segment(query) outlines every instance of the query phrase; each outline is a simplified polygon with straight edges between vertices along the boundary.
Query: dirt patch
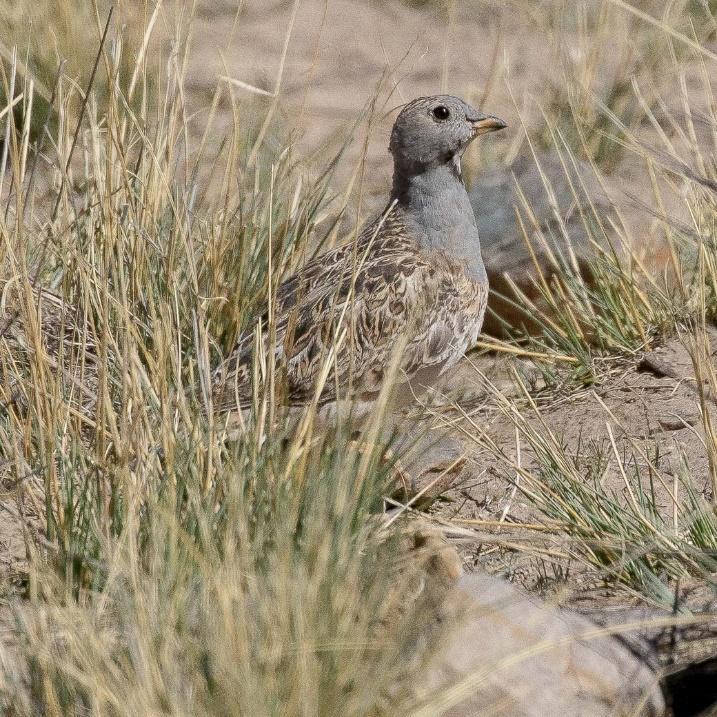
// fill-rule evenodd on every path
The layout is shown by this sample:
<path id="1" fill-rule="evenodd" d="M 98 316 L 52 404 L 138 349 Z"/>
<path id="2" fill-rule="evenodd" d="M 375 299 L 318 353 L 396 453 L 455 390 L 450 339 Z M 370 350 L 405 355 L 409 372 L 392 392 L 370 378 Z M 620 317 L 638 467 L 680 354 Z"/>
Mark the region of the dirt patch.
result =
<path id="1" fill-rule="evenodd" d="M 304 0 L 296 5 L 288 0 L 248 0 L 238 5 L 232 1 L 204 0 L 198 3 L 188 75 L 187 103 L 199 130 L 208 112 L 218 77 L 228 76 L 272 93 L 279 86 L 278 115 L 293 134 L 298 155 L 323 167 L 343 139 L 352 138 L 337 169 L 336 186 L 343 190 L 354 177 L 354 201 L 362 205 L 361 217 L 381 209 L 390 186 L 391 159 L 386 146 L 397 106 L 417 96 L 445 92 L 458 95 L 507 120 L 510 130 L 472 147 L 463 162 L 468 184 L 490 166 L 511 164 L 516 157 L 532 155 L 524 134 L 545 131 L 546 119 L 542 111 L 564 91 L 566 62 L 577 62 L 590 51 L 581 25 L 560 12 L 560 4 L 543 3 L 530 10 L 524 4 L 494 0 L 413 3 L 407 2 L 355 2 L 351 0 Z M 653 201 L 649 168 L 642 157 L 628 153 L 609 169 L 616 181 L 611 183 L 613 198 L 624 199 L 623 218 L 633 226 L 636 237 L 654 236 L 661 212 L 678 219 L 679 195 L 665 187 L 659 208 Z M 637 35 L 648 41 L 649 28 L 614 8 L 608 21 L 612 50 L 599 53 L 600 71 L 592 78 L 597 96 L 608 95 L 620 82 Z M 699 62 L 656 68 L 649 80 L 653 92 L 661 94 L 660 117 L 683 116 L 678 90 L 683 77 L 696 110 L 704 105 L 701 66 Z M 660 136 L 646 119 L 639 126 L 639 136 L 646 145 L 660 146 Z M 216 116 L 216 128 L 220 133 L 235 121 L 229 106 L 223 103 Z M 711 145 L 711 127 L 696 119 L 691 130 Z M 557 35 L 573 53 L 573 60 L 566 60 L 553 40 Z M 239 100 L 252 96 L 244 89 L 231 89 Z M 667 133 L 678 147 L 682 137 L 668 127 Z M 254 96 L 268 108 L 270 99 Z"/>
<path id="2" fill-rule="evenodd" d="M 498 407 L 498 402 L 487 393 L 479 394 L 479 370 L 506 396 L 519 401 L 520 390 L 509 374 L 508 365 L 503 361 L 501 372 L 496 363 L 486 360 L 467 360 L 447 388 L 460 389 L 472 385 L 474 393 L 463 405 L 467 416 L 458 419 L 474 470 L 480 464 L 482 480 L 472 487 L 453 488 L 451 498 L 462 506 L 456 514 L 466 518 L 493 519 L 503 515 L 504 520 L 529 521 L 535 517 L 530 505 L 518 494 L 508 503 L 513 490 L 506 461 L 497 461 L 492 453 L 471 443 L 485 433 L 506 458 L 526 467 L 531 465 L 532 453 L 524 438 L 522 425 L 540 434 L 553 437 L 566 454 L 588 465 L 592 452 L 596 461 L 598 452 L 610 460 L 601 473 L 601 485 L 618 495 L 624 492 L 625 484 L 614 459 L 615 449 L 622 458 L 632 454 L 650 458 L 665 476 L 674 476 L 680 467 L 682 457 L 686 457 L 697 488 L 704 497 L 711 500 L 712 486 L 703 440 L 704 435 L 699 402 L 689 375 L 663 376 L 647 370 L 644 357 L 632 361 L 619 363 L 593 388 L 576 388 L 566 395 L 551 396 L 549 391 L 538 392 L 533 398 L 534 406 L 524 401 L 526 424 L 517 424 Z M 683 357 L 685 351 L 678 339 L 672 339 L 658 352 Z M 665 510 L 672 510 L 672 500 L 664 504 Z M 675 371 L 682 371 L 680 364 L 674 362 Z M 658 495 L 664 488 L 656 486 Z M 659 457 L 653 453 L 659 447 Z"/>
<path id="3" fill-rule="evenodd" d="M 516 369 L 521 376 L 531 375 L 527 365 L 487 358 L 467 359 L 445 389 L 463 393 L 462 410 L 437 409 L 442 422 L 452 421 L 452 438 L 461 433 L 466 462 L 434 512 L 457 529 L 452 538 L 459 544 L 465 567 L 470 571 L 481 568 L 507 576 L 515 582 L 594 616 L 651 604 L 575 558 L 570 531 L 551 530 L 551 520 L 522 491 L 535 488 L 518 475 L 517 465 L 535 476 L 545 476 L 546 466 L 527 437 L 533 435 L 559 449 L 586 484 L 599 486 L 601 494 L 627 509 L 649 494 L 657 512 L 654 521 L 663 521 L 667 529 L 682 525 L 690 490 L 708 505 L 713 505 L 713 488 L 700 403 L 684 339 L 674 338 L 649 354 L 613 364 L 597 386 L 553 394 L 547 389 L 538 390 L 528 402 L 511 373 Z M 670 582 L 679 606 L 702 612 L 714 610 L 714 592 L 701 579 Z M 670 650 L 683 650 L 684 659 L 709 655 L 715 644 L 714 624 L 707 629 L 693 630 L 690 640 L 682 634 Z M 513 417 L 501 396 L 521 406 L 520 418 Z M 481 374 L 494 385 L 489 391 Z"/>

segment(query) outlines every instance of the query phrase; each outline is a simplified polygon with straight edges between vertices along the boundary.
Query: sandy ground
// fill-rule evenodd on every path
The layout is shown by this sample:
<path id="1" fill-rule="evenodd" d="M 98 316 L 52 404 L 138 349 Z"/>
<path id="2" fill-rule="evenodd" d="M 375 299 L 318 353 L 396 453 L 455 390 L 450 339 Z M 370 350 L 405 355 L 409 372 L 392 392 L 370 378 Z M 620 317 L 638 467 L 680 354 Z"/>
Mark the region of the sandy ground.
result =
<path id="1" fill-rule="evenodd" d="M 545 126 L 544 112 L 566 86 L 565 76 L 596 51 L 589 42 L 600 43 L 592 71 L 584 70 L 597 97 L 607 96 L 618 82 L 636 80 L 648 99 L 659 95 L 664 103 L 659 112 L 683 116 L 677 89 L 682 78 L 693 96 L 696 109 L 704 105 L 700 63 L 689 64 L 683 78 L 669 62 L 651 71 L 650 30 L 622 11 L 613 9 L 603 42 L 582 32 L 578 4 L 536 3 L 489 0 L 449 0 L 438 2 L 339 0 L 250 0 L 240 3 L 217 0 L 199 0 L 193 35 L 187 99 L 199 122 L 212 97 L 217 77 L 227 76 L 270 92 L 279 88 L 278 112 L 284 125 L 293 129 L 298 154 L 322 166 L 346 137 L 352 138 L 337 175 L 337 186 L 343 188 L 356 173 L 355 196 L 360 192 L 366 213 L 381 208 L 390 184 L 391 162 L 387 149 L 388 136 L 397 107 L 416 96 L 445 92 L 458 95 L 507 121 L 510 129 L 474 145 L 464 163 L 469 183 L 483 168 L 509 164 L 517 157 L 531 154 L 525 136 Z M 641 158 L 626 156 L 615 171 L 615 195 L 620 198 L 628 187 L 643 201 L 651 203 L 646 164 Z M 652 145 L 660 141 L 646 120 L 639 127 L 640 137 Z M 634 211 L 634 219 L 641 235 L 649 228 L 650 218 Z M 711 145 L 714 141 L 710 127 L 696 122 L 695 131 Z M 219 131 L 232 121 L 226 110 L 216 119 Z M 247 90 L 231 87 L 237 98 L 247 100 Z M 664 200 L 668 211 L 678 211 L 668 195 Z M 647 3 L 647 9 L 659 10 L 661 3 Z"/>
<path id="2" fill-rule="evenodd" d="M 504 72 L 498 57 L 504 50 L 514 54 L 519 65 L 528 61 L 517 32 L 509 39 L 499 30 L 502 3 L 453 3 L 451 12 L 441 3 L 428 3 L 424 10 L 398 2 L 373 3 L 349 0 L 304 0 L 298 3 L 249 0 L 235 20 L 235 3 L 201 2 L 193 42 L 197 50 L 190 71 L 190 87 L 200 105 L 211 95 L 217 75 L 226 75 L 271 91 L 281 77 L 280 112 L 299 137 L 298 148 L 303 156 L 320 157 L 327 142 L 336 137 L 345 137 L 363 113 L 372 113 L 365 170 L 367 192 L 386 192 L 390 178 L 390 157 L 386 150 L 395 107 L 416 96 L 441 92 L 457 94 L 482 105 L 514 124 L 517 118 L 501 76 Z M 360 122 L 341 174 L 345 178 L 363 152 L 366 130 L 366 121 Z M 281 66 L 283 44 L 289 38 L 283 73 Z"/>

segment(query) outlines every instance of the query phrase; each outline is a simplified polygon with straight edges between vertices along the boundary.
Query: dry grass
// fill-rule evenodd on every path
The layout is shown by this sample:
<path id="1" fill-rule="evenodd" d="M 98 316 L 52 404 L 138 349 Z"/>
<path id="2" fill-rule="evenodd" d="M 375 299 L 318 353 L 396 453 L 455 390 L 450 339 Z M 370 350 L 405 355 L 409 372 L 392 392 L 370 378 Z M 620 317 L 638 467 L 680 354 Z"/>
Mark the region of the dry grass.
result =
<path id="1" fill-rule="evenodd" d="M 61 48 L 74 41 L 78 20 L 91 29 L 73 67 L 60 74 L 47 134 L 34 92 L 49 103 L 57 67 L 55 51 L 3 47 L 2 97 L 19 96 L 15 123 L 5 113 L 0 224 L 0 275 L 3 300 L 0 450 L 4 492 L 15 500 L 23 517 L 28 563 L 23 599 L 12 599 L 13 645 L 1 646 L 0 703 L 7 714 L 411 714 L 411 672 L 422 657 L 416 628 L 425 617 L 413 595 L 415 571 L 396 560 L 401 521 L 386 528 L 376 518 L 390 477 L 380 442 L 369 452 L 348 440 L 350 426 L 320 426 L 313 406 L 290 420 L 275 401 L 275 369 L 265 356 L 256 356 L 255 404 L 238 439 L 228 440 L 226 428 L 211 412 L 210 373 L 279 282 L 331 229 L 332 175 L 325 166 L 311 173 L 285 145 L 272 108 L 257 127 L 255 104 L 238 102 L 220 82 L 202 132 L 189 127 L 184 101 L 186 17 L 177 16 L 168 51 L 132 54 L 113 29 L 101 52 L 98 73 L 83 103 L 102 29 L 102 6 L 85 17 L 86 3 L 53 25 Z M 690 95 L 683 96 L 684 116 L 655 118 L 659 92 L 645 102 L 638 82 L 627 83 L 635 61 L 649 78 L 654 66 L 630 56 L 617 66 L 614 83 L 597 96 L 593 84 L 612 2 L 605 2 L 601 14 L 583 18 L 586 47 L 564 98 L 549 94 L 543 131 L 532 142 L 557 147 L 566 165 L 579 152 L 604 169 L 628 152 L 640 155 L 654 173 L 657 203 L 663 183 L 679 187 L 689 224 L 659 216 L 671 266 L 667 276 L 655 276 L 626 224 L 589 210 L 582 219 L 594 242 L 593 281 L 589 286 L 568 257 L 554 257 L 559 276 L 537 281 L 545 310 L 517 296 L 544 328 L 528 348 L 554 383 L 564 378 L 564 364 L 581 383 L 599 381 L 599 360 L 634 354 L 680 326 L 692 330 L 695 371 L 716 392 L 717 382 L 701 336 L 717 312 L 717 275 L 714 149 L 696 141 Z M 668 525 L 635 463 L 615 455 L 632 501 L 627 508 L 588 477 L 599 474 L 602 453 L 583 463 L 568 455 L 548 425 L 524 421 L 525 403 L 511 401 L 494 392 L 495 404 L 510 417 L 537 459 L 536 469 L 522 468 L 503 455 L 507 471 L 522 475 L 521 491 L 576 544 L 575 553 L 597 571 L 664 603 L 672 596 L 663 581 L 689 574 L 711 581 L 717 537 L 713 507 L 692 489 L 689 459 L 684 460 L 682 512 Z M 682 4 L 683 24 L 660 21 L 652 29 L 677 74 L 685 62 L 715 63 L 690 45 L 688 5 Z M 50 314 L 36 294 L 39 286 L 55 291 L 71 308 L 56 315 L 63 348 L 53 356 L 41 330 Z M 673 124 L 681 141 L 645 146 L 638 126 L 653 121 Z M 705 447 L 717 476 L 717 445 L 709 405 L 703 400 Z M 213 126 L 220 101 L 231 105 L 233 129 L 216 142 Z M 52 189 L 50 202 L 36 191 L 39 173 Z M 382 411 L 378 411 L 368 434 L 381 435 Z M 35 175 L 34 138 L 43 149 Z M 649 479 L 668 482 L 657 464 Z M 703 91 L 714 107 L 707 69 Z M 153 28 L 136 47 L 151 47 Z"/>
<path id="2" fill-rule="evenodd" d="M 248 144 L 238 105 L 234 130 L 208 157 L 208 143 L 191 146 L 182 103 L 183 57 L 177 56 L 163 85 L 149 87 L 142 64 L 123 81 L 122 58 L 112 30 L 98 64 L 108 91 L 103 97 L 91 88 L 76 146 L 74 142 L 78 88 L 63 75 L 57 92 L 55 128 L 45 146 L 57 194 L 51 212 L 33 195 L 29 134 L 33 115 L 30 80 L 6 62 L 7 89 L 23 87 L 22 125 L 8 124 L 6 210 L 0 230 L 5 310 L 3 326 L 3 409 L 0 438 L 5 485 L 24 515 L 29 563 L 25 601 L 12 616 L 18 639 L 2 656 L 6 668 L 0 696 L 5 714 L 149 714 L 169 711 L 174 714 L 363 714 L 400 709 L 400 691 L 414 646 L 418 607 L 408 610 L 412 573 L 391 559 L 401 523 L 389 531 L 370 516 L 380 506 L 390 466 L 379 460 L 383 448 L 362 449 L 347 439 L 347 426 L 319 427 L 313 405 L 291 422 L 275 403 L 273 366 L 258 355 L 255 408 L 239 438 L 228 441 L 222 420 L 213 419 L 208 389 L 211 370 L 241 330 L 252 329 L 252 317 L 283 274 L 308 247 L 328 191 L 329 173 L 312 180 L 286 150 L 273 154 L 269 143 Z M 34 289 L 37 285 L 57 290 L 67 304 L 55 313 Z M 211 166 L 212 198 L 196 178 L 198 165 Z M 213 131 L 210 114 L 204 137 Z M 182 47 L 178 33 L 172 51 Z"/>

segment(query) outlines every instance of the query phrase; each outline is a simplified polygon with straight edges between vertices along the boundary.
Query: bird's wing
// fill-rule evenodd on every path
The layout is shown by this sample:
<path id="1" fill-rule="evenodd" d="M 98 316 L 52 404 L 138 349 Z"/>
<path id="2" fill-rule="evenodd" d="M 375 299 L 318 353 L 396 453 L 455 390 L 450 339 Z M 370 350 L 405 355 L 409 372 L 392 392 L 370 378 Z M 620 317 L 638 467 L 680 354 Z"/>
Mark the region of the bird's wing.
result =
<path id="1" fill-rule="evenodd" d="M 351 394 L 376 394 L 380 389 L 397 346 L 404 345 L 399 368 L 408 378 L 424 367 L 445 365 L 461 354 L 476 336 L 486 299 L 486 289 L 466 279 L 462 269 L 441 259 L 418 254 L 415 247 L 399 232 L 383 231 L 366 243 L 366 232 L 355 246 L 342 247 L 318 258 L 324 269 L 309 267 L 310 282 L 292 278 L 292 291 L 285 294 L 276 322 L 274 350 L 278 366 L 285 376 L 288 403 L 305 403 L 313 397 L 320 372 L 333 348 L 337 348 L 321 397 L 321 403 L 336 400 L 337 394 L 351 386 Z M 218 370 L 215 382 L 215 410 L 228 411 L 247 406 L 251 398 L 250 377 L 254 342 L 251 336 L 244 336 L 233 355 Z"/>
<path id="2" fill-rule="evenodd" d="M 301 270 L 281 283 L 276 296 L 276 311 L 280 314 L 287 313 L 302 301 L 311 301 L 311 296 L 331 286 L 336 287 L 345 277 L 347 271 L 357 271 L 365 262 L 369 252 L 379 246 L 386 236 L 400 236 L 402 225 L 390 205 L 385 211 L 362 229 L 355 241 L 345 243 L 321 254 L 303 266 Z"/>

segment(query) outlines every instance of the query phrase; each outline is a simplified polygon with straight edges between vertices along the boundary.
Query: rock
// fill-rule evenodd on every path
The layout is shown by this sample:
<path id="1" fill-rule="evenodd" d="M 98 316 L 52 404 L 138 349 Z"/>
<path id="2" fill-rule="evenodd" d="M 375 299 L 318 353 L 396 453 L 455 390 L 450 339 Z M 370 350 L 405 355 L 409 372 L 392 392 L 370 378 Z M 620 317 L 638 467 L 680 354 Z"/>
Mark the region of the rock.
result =
<path id="1" fill-rule="evenodd" d="M 455 717 L 489 714 L 510 716 L 545 717 L 556 715 L 611 715 L 661 715 L 665 713 L 665 703 L 654 672 L 622 642 L 606 634 L 594 623 L 579 615 L 530 598 L 509 583 L 486 573 L 461 576 L 441 604 L 437 618 L 446 627 L 449 636 L 416 683 L 429 713 Z"/>
<path id="2" fill-rule="evenodd" d="M 534 157 L 526 151 L 509 167 L 497 169 L 481 175 L 471 188 L 470 195 L 478 226 L 484 260 L 492 292 L 483 330 L 494 335 L 504 335 L 504 330 L 493 312 L 512 326 L 525 325 L 526 329 L 536 330 L 536 322 L 509 302 L 516 297 L 506 278 L 507 274 L 530 299 L 541 304 L 539 293 L 532 282 L 538 275 L 531 251 L 526 243 L 518 216 L 522 222 L 541 270 L 547 278 L 561 267 L 577 268 L 589 282 L 591 274 L 588 261 L 594 252 L 586 225 L 596 224 L 592 215 L 591 203 L 603 221 L 611 210 L 611 204 L 588 163 L 565 158 L 566 169 L 556 153 L 543 152 Z M 571 248 L 576 262 L 570 258 Z"/>
<path id="3" fill-rule="evenodd" d="M 670 673 L 665 677 L 664 686 L 673 715 L 693 715 L 697 717 L 713 717 L 717 712 L 717 658 L 711 657 L 701 662 L 692 664 L 682 669 Z"/>
<path id="4" fill-rule="evenodd" d="M 445 429 L 428 429 L 412 430 L 408 421 L 407 427 L 394 444 L 393 449 L 400 457 L 399 466 L 404 477 L 403 485 L 399 486 L 399 498 L 410 499 L 420 493 L 423 501 L 432 501 L 456 485 L 461 479 L 461 475 L 468 459 L 468 450 L 462 442 L 448 435 Z M 413 501 L 414 507 L 420 507 L 422 501 Z"/>

